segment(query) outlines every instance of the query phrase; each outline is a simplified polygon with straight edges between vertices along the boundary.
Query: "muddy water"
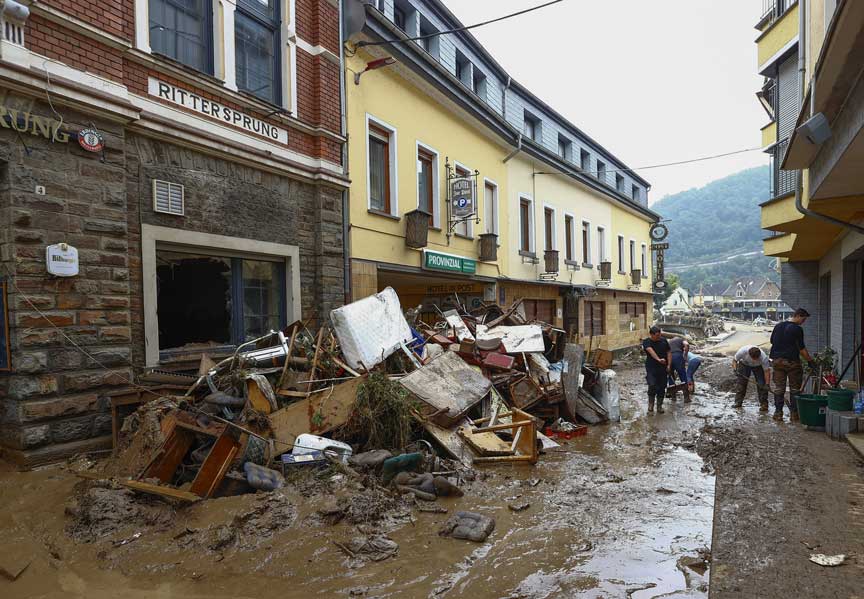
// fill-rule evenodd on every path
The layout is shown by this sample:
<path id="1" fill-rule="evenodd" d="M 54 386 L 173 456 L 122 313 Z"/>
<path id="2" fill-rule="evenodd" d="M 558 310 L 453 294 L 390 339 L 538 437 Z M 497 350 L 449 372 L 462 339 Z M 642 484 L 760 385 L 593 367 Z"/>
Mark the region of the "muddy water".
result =
<path id="1" fill-rule="evenodd" d="M 438 501 L 451 512 L 460 509 L 482 512 L 497 519 L 496 531 L 484 545 L 442 538 L 436 532 L 448 515 L 413 512 L 410 521 L 386 527 L 389 536 L 400 545 L 397 557 L 359 566 L 334 544 L 357 535 L 356 529 L 344 524 L 330 526 L 317 521 L 308 500 L 292 489 L 288 498 L 297 508 L 296 520 L 260 536 L 255 529 L 242 529 L 228 549 L 182 544 L 183 535 L 202 535 L 250 510 L 251 496 L 212 500 L 178 511 L 170 525 L 156 530 L 134 525 L 91 543 L 74 543 L 64 532 L 63 506 L 77 481 L 63 469 L 0 475 L 0 504 L 5 507 L 0 529 L 8 538 L 29 538 L 21 548 L 33 561 L 14 584 L 0 579 L 1 597 L 271 597 L 478 597 L 487 598 L 606 597 L 707 597 L 707 575 L 684 564 L 696 561 L 700 549 L 710 548 L 714 480 L 702 471 L 703 461 L 693 453 L 691 441 L 706 419 L 720 417 L 718 398 L 705 389 L 695 405 L 672 404 L 664 415 L 646 416 L 640 370 L 621 371 L 623 423 L 591 428 L 587 436 L 563 442 L 561 448 L 547 453 L 536 467 L 488 467 L 489 478 L 467 485 L 465 497 Z M 507 504 L 531 504 L 525 511 L 511 512 Z"/>

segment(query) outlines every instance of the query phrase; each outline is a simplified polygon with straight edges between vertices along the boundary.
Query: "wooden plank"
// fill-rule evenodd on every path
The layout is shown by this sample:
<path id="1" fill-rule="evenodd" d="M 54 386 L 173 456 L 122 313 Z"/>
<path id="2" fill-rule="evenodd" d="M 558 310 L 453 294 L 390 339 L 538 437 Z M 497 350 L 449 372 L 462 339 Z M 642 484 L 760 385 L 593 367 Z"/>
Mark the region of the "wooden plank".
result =
<path id="1" fill-rule="evenodd" d="M 210 497 L 221 482 L 227 470 L 237 453 L 240 445 L 232 432 L 226 432 L 217 439 L 200 468 L 198 473 L 192 483 L 190 489 L 193 494 L 206 498 Z"/>
<path id="2" fill-rule="evenodd" d="M 314 394 L 301 400 L 273 413 L 269 417 L 274 438 L 282 447 L 291 446 L 298 435 L 306 433 L 323 434 L 344 425 L 347 421 L 353 407 L 360 384 L 365 381 L 367 377 L 359 377 L 332 387 L 332 391 L 325 390 Z"/>
<path id="3" fill-rule="evenodd" d="M 481 456 L 513 455 L 510 445 L 495 434 L 491 432 L 476 432 L 467 427 L 458 427 L 457 433 L 471 448 L 474 452 Z"/>
<path id="4" fill-rule="evenodd" d="M 291 330 L 292 330 L 291 336 L 288 347 L 285 363 L 283 367 L 282 372 L 277 383 L 277 387 L 283 387 L 289 368 L 290 362 L 290 358 L 292 355 L 295 343 L 299 322 L 293 325 Z"/>
<path id="5" fill-rule="evenodd" d="M 277 391 L 277 395 L 286 397 L 299 398 L 306 399 L 310 394 L 306 392 L 293 391 L 289 390 L 281 389 Z"/>
<path id="6" fill-rule="evenodd" d="M 440 426 L 430 421 L 418 418 L 418 420 L 426 431 L 441 447 L 451 457 L 459 461 L 467 467 L 471 467 L 474 459 L 475 459 L 472 451 L 465 440 L 460 437 L 455 430 L 450 430 Z M 467 418 L 462 424 L 464 426 L 468 424 Z"/>
<path id="7" fill-rule="evenodd" d="M 201 497 L 190 492 L 177 489 L 172 487 L 156 485 L 136 480 L 118 480 L 118 484 L 140 492 L 156 495 L 167 498 L 190 502 L 200 501 Z"/>
<path id="8" fill-rule="evenodd" d="M 139 478 L 155 478 L 164 483 L 169 483 L 183 458 L 189 450 L 194 440 L 193 433 L 180 427 L 179 421 L 174 429 L 164 442 Z"/>
<path id="9" fill-rule="evenodd" d="M 317 336 L 315 350 L 312 365 L 309 374 L 309 383 L 307 383 L 307 392 L 311 391 L 312 382 L 310 381 L 314 380 L 322 345 L 322 338 L 324 331 L 324 327 L 320 328 Z"/>

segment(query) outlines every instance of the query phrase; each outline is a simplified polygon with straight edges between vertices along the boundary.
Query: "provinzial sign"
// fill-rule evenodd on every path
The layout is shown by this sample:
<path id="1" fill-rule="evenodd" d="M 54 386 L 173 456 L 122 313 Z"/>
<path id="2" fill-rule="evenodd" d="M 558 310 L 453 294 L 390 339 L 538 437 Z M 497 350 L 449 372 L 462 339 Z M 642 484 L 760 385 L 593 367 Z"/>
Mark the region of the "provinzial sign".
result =
<path id="1" fill-rule="evenodd" d="M 250 132 L 280 143 L 287 144 L 288 138 L 287 130 L 276 126 L 257 118 L 173 85 L 150 76 L 148 83 L 148 90 L 151 95 L 178 105 L 222 122 L 233 125 Z"/>
<path id="2" fill-rule="evenodd" d="M 423 251 L 423 269 L 455 273 L 474 274 L 476 271 L 476 260 L 460 256 L 427 250 Z"/>
<path id="3" fill-rule="evenodd" d="M 460 177 L 450 181 L 452 209 L 455 217 L 466 217 L 475 214 L 474 203 L 474 182 L 472 178 L 468 177 Z"/>
<path id="4" fill-rule="evenodd" d="M 668 242 L 664 242 L 666 243 L 657 243 L 651 244 L 650 249 L 653 251 L 662 250 L 666 250 L 670 247 Z"/>

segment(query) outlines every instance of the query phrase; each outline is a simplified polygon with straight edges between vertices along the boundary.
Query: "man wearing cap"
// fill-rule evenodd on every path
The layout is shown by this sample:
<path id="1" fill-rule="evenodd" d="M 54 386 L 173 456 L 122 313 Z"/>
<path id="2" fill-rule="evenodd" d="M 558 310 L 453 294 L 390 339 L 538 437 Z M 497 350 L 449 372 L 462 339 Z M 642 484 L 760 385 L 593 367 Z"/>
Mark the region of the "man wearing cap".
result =
<path id="1" fill-rule="evenodd" d="M 735 408 L 742 408 L 750 377 L 753 376 L 757 385 L 757 395 L 760 405 L 760 412 L 768 412 L 768 401 L 769 387 L 767 383 L 770 379 L 771 368 L 768 355 L 755 345 L 745 345 L 734 355 L 733 366 L 737 380 L 735 403 Z"/>
<path id="2" fill-rule="evenodd" d="M 642 346 L 646 354 L 646 378 L 648 386 L 648 412 L 653 413 L 656 399 L 657 413 L 664 413 L 663 404 L 668 377 L 671 371 L 670 343 L 662 335 L 661 329 L 656 326 L 652 326 L 649 331 L 650 336 L 644 340 Z"/>
<path id="3" fill-rule="evenodd" d="M 798 308 L 788 320 L 779 323 L 774 327 L 771 337 L 771 348 L 770 357 L 773 370 L 773 378 L 775 411 L 773 416 L 774 420 L 782 420 L 784 401 L 787 383 L 789 387 L 790 401 L 790 422 L 795 422 L 799 420 L 796 400 L 802 386 L 803 376 L 802 358 L 808 362 L 813 362 L 813 358 L 805 347 L 804 334 L 802 326 L 811 315 L 804 308 Z"/>

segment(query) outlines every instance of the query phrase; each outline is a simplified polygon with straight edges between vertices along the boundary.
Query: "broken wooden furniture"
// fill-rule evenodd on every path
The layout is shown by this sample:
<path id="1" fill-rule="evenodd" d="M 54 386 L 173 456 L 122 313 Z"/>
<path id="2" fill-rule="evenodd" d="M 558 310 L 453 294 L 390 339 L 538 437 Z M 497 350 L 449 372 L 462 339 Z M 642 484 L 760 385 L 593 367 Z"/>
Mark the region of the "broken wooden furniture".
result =
<path id="1" fill-rule="evenodd" d="M 205 417 L 198 418 L 186 412 L 177 411 L 173 416 L 165 440 L 136 481 L 139 487 L 150 485 L 147 479 L 156 479 L 163 485 L 171 485 L 180 466 L 192 447 L 198 436 L 212 437 L 213 442 L 187 492 L 199 498 L 207 498 L 214 494 L 238 453 L 242 444 L 244 434 L 235 427 L 217 421 L 201 422 Z M 144 491 L 176 498 L 176 488 L 168 487 L 171 491 L 162 492 L 163 487 L 158 484 L 151 487 L 137 489 Z"/>
<path id="2" fill-rule="evenodd" d="M 472 425 L 463 426 L 458 429 L 458 434 L 480 455 L 473 460 L 474 464 L 512 462 L 535 464 L 539 458 L 536 426 L 534 418 L 521 410 L 515 408 L 509 411 L 476 420 Z M 513 441 L 508 443 L 496 435 L 498 431 L 509 433 Z M 509 419 L 510 422 L 496 423 L 498 419 Z M 478 427 L 481 423 L 487 426 Z"/>
<path id="3" fill-rule="evenodd" d="M 124 419 L 145 403 L 166 396 L 185 394 L 187 387 L 171 384 L 151 387 L 146 389 L 140 387 L 114 391 L 106 394 L 109 400 L 112 422 L 112 443 L 115 452 L 118 447 L 119 435 Z"/>

